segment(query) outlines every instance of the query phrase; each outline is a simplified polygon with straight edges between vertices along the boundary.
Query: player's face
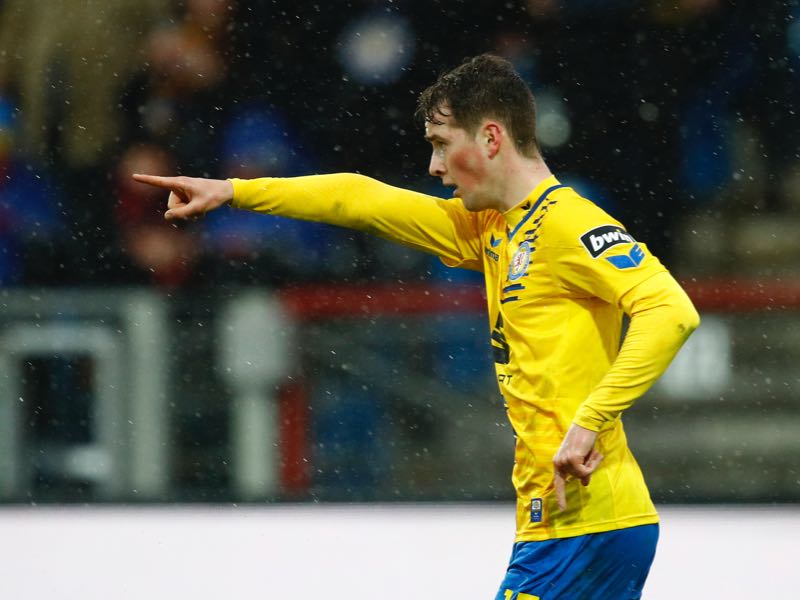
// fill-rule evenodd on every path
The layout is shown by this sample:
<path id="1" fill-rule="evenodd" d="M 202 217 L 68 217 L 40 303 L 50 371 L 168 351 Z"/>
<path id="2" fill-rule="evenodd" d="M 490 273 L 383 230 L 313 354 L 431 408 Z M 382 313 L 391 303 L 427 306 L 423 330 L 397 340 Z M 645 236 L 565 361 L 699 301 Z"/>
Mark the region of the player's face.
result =
<path id="1" fill-rule="evenodd" d="M 488 162 L 483 148 L 475 136 L 471 135 L 464 129 L 454 125 L 452 117 L 438 112 L 436 118 L 439 123 L 425 122 L 425 137 L 432 145 L 432 154 L 429 167 L 430 174 L 441 179 L 443 184 L 455 188 L 453 196 L 460 197 L 468 210 L 482 210 L 492 206 L 491 199 L 486 192 Z"/>

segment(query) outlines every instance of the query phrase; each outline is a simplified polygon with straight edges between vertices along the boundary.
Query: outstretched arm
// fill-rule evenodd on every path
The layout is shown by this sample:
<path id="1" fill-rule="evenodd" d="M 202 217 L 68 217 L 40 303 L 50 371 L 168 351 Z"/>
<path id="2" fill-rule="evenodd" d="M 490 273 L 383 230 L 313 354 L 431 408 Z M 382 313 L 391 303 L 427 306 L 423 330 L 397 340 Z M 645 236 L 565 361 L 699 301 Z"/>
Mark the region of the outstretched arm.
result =
<path id="1" fill-rule="evenodd" d="M 184 177 L 160 177 L 148 175 L 134 175 L 135 180 L 170 190 L 166 219 L 184 219 L 202 215 L 226 203 L 236 208 L 304 220 L 317 221 L 364 231 L 441 257 L 447 265 L 482 270 L 482 249 L 476 214 L 466 210 L 459 199 L 445 200 L 388 185 L 366 176 L 343 173 L 289 178 L 277 178 L 216 180 Z"/>

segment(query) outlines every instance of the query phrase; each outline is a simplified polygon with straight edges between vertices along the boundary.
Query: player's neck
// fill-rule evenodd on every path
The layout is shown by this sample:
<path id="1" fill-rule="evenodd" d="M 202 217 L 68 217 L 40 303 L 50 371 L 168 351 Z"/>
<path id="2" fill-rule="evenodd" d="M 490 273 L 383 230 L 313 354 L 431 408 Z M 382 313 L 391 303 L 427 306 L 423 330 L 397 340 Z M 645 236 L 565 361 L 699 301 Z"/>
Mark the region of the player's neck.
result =
<path id="1" fill-rule="evenodd" d="M 541 157 L 531 159 L 517 156 L 515 160 L 509 161 L 501 183 L 501 193 L 499 194 L 500 206 L 499 211 L 504 212 L 514 207 L 527 197 L 536 187 L 541 182 L 552 175 L 551 171 Z"/>

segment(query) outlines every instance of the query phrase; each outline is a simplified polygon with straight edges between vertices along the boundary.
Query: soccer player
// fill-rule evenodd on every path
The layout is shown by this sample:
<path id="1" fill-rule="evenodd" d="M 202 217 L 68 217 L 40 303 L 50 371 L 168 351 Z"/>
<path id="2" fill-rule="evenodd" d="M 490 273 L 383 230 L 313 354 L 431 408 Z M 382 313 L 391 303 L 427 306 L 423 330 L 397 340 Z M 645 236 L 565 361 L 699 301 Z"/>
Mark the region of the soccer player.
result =
<path id="1" fill-rule="evenodd" d="M 445 200 L 393 187 L 360 175 L 344 174 L 246 180 L 222 180 L 134 175 L 137 180 L 170 190 L 166 219 L 187 219 L 225 204 L 265 213 L 330 223 L 362 230 L 438 255 L 445 264 L 484 272 L 497 379 L 516 438 L 513 480 L 517 496 L 517 534 L 510 563 L 497 600 L 638 599 L 655 553 L 659 521 L 639 467 L 628 447 L 620 416 L 661 374 L 700 320 L 690 300 L 663 265 L 617 221 L 554 177 L 542 158 L 535 135 L 534 95 L 505 59 L 481 54 L 444 75 L 420 95 L 418 108 L 432 152 L 429 173 L 455 189 L 453 200 Z M 627 333 L 620 347 L 623 312 L 631 316 Z"/>

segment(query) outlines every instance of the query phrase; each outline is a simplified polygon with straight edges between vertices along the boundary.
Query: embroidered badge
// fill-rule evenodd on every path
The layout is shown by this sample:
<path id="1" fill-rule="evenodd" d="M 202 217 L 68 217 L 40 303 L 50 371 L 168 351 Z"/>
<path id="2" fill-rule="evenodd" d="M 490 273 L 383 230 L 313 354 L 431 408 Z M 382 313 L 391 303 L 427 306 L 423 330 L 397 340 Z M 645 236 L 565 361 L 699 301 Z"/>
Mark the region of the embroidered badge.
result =
<path id="1" fill-rule="evenodd" d="M 513 281 L 518 279 L 525 275 L 530 262 L 532 249 L 530 243 L 527 241 L 523 241 L 519 246 L 517 250 L 513 256 L 509 265 L 508 279 Z"/>

